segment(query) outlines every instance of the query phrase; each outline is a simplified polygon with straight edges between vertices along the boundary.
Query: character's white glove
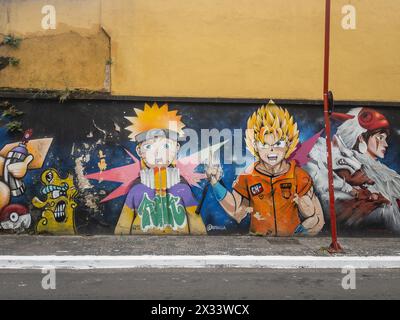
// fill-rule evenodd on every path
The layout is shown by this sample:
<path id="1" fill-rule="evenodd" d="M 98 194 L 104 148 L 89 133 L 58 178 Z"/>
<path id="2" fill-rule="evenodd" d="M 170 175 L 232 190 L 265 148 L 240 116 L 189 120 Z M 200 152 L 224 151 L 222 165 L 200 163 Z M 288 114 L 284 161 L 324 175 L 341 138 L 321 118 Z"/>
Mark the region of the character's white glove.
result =
<path id="1" fill-rule="evenodd" d="M 19 179 L 23 178 L 26 174 L 28 169 L 29 164 L 33 161 L 34 157 L 32 155 L 28 155 L 24 161 L 11 164 L 7 166 L 8 171 L 14 178 Z"/>

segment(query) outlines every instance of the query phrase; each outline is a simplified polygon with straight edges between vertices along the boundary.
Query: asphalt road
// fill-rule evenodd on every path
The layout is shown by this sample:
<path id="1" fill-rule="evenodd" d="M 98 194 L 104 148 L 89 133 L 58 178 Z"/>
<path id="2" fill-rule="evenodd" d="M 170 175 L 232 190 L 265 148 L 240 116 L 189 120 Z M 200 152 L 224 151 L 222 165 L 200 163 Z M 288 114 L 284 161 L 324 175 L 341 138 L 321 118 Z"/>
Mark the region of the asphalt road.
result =
<path id="1" fill-rule="evenodd" d="M 43 290 L 42 285 L 42 280 L 45 275 L 39 270 L 0 270 L 0 299 L 138 299 L 153 300 L 220 299 L 224 300 L 271 299 L 400 299 L 400 270 L 360 270 L 356 272 L 356 290 L 343 290 L 342 285 L 342 280 L 345 275 L 339 270 L 313 270 L 221 269 L 133 269 L 129 270 L 101 270 L 79 271 L 56 270 L 56 290 Z"/>

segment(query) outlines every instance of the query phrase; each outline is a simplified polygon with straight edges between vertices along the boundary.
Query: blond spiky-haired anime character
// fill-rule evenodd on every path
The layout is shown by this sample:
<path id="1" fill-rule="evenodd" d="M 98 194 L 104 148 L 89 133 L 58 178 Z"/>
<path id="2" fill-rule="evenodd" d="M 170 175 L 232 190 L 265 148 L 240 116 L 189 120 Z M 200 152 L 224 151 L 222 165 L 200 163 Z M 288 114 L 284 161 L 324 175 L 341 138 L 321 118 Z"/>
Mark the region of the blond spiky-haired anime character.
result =
<path id="1" fill-rule="evenodd" d="M 195 213 L 197 204 L 189 185 L 181 175 L 179 170 L 175 165 L 180 146 L 178 140 L 183 133 L 184 124 L 177 112 L 169 110 L 166 104 L 160 107 L 156 104 L 151 105 L 146 104 L 143 110 L 135 109 L 136 116 L 127 118 L 131 124 L 127 129 L 130 133 L 130 139 L 137 143 L 136 150 L 141 160 L 140 177 L 134 181 L 126 199 L 125 204 L 115 230 L 115 234 L 134 234 L 141 233 L 164 234 L 206 234 L 206 229 L 200 215 Z"/>
<path id="2" fill-rule="evenodd" d="M 313 182 L 307 172 L 297 166 L 296 162 L 288 160 L 299 144 L 299 133 L 296 122 L 286 109 L 277 106 L 274 102 L 270 101 L 268 105 L 260 107 L 247 121 L 246 140 L 247 147 L 258 161 L 245 173 L 239 176 L 234 183 L 232 194 L 219 182 L 222 174 L 220 168 L 211 166 L 207 170 L 207 176 L 210 181 L 217 199 L 228 214 L 239 223 L 249 214 L 251 214 L 251 223 L 250 230 L 251 234 L 271 236 L 290 236 L 300 234 L 315 235 L 320 232 L 324 224 L 323 212 L 319 201 L 313 190 Z"/>

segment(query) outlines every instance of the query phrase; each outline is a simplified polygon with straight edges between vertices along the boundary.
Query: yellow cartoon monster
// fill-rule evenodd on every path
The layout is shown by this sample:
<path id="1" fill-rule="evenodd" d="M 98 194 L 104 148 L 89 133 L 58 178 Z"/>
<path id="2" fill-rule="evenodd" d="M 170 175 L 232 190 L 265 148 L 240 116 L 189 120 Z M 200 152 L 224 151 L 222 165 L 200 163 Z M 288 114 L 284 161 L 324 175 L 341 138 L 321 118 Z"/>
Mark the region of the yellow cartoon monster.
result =
<path id="1" fill-rule="evenodd" d="M 74 215 L 77 204 L 74 200 L 78 193 L 78 191 L 74 185 L 73 179 L 72 175 L 68 175 L 65 179 L 61 178 L 58 172 L 54 169 L 49 169 L 42 173 L 41 180 L 44 186 L 41 190 L 41 194 L 47 197 L 46 201 L 42 201 L 36 197 L 31 201 L 36 208 L 43 209 L 42 216 L 36 227 L 36 233 L 41 234 L 74 235 L 76 234 L 75 218 Z"/>

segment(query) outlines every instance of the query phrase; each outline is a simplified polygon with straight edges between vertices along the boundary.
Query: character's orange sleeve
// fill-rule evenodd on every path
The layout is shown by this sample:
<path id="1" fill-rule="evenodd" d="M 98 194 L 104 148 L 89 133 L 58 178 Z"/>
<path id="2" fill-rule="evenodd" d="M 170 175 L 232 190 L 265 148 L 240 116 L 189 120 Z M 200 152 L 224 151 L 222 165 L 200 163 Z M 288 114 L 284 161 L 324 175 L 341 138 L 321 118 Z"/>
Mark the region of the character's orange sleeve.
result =
<path id="1" fill-rule="evenodd" d="M 248 175 L 242 174 L 244 175 L 240 175 L 233 184 L 233 189 L 237 192 L 242 196 L 246 198 L 246 199 L 250 199 L 250 196 L 248 190 L 248 184 L 247 179 Z"/>
<path id="2" fill-rule="evenodd" d="M 307 194 L 313 185 L 313 181 L 309 174 L 304 170 L 302 168 L 296 167 L 295 173 L 296 177 L 297 187 L 297 194 L 298 194 L 300 198 Z"/>

